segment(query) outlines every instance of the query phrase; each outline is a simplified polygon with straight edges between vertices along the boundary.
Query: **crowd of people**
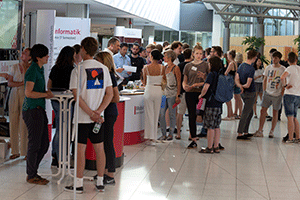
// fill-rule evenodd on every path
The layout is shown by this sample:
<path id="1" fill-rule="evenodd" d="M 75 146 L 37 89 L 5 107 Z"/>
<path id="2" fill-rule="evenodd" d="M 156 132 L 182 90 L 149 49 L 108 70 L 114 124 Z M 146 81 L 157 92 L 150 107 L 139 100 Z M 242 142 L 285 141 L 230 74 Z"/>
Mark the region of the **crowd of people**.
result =
<path id="1" fill-rule="evenodd" d="M 147 145 L 155 146 L 159 143 L 170 142 L 175 139 L 180 140 L 183 117 L 187 113 L 191 144 L 186 148 L 192 149 L 197 147 L 197 139 L 207 136 L 207 146 L 200 149 L 199 153 L 218 153 L 226 148 L 220 144 L 221 131 L 220 126 L 222 120 L 240 120 L 237 131 L 237 140 L 249 140 L 253 137 L 264 137 L 263 129 L 266 118 L 272 119 L 272 126 L 268 136 L 273 139 L 276 125 L 280 117 L 283 102 L 285 113 L 288 119 L 288 135 L 282 140 L 287 143 L 299 143 L 299 123 L 297 119 L 297 111 L 300 104 L 300 84 L 297 80 L 300 75 L 300 68 L 297 64 L 298 58 L 296 54 L 292 52 L 288 54 L 288 68 L 282 60 L 282 54 L 274 48 L 270 52 L 272 62 L 265 68 L 260 54 L 253 50 L 247 51 L 247 60 L 243 62 L 241 53 L 236 54 L 235 49 L 224 53 L 219 45 L 204 49 L 198 42 L 192 49 L 188 44 L 175 41 L 170 44 L 166 42 L 161 45 L 148 44 L 145 49 L 137 43 L 132 44 L 122 43 L 117 37 L 110 38 L 106 49 L 99 51 L 97 40 L 91 37 L 87 37 L 79 44 L 62 48 L 54 65 L 51 70 L 47 86 L 44 77 L 44 66 L 48 61 L 48 48 L 40 43 L 23 51 L 20 64 L 12 66 L 7 78 L 8 84 L 12 89 L 10 101 L 10 120 L 15 122 L 10 130 L 12 145 L 12 154 L 10 158 L 14 159 L 20 156 L 26 156 L 27 182 L 35 184 L 46 185 L 49 181 L 38 174 L 39 164 L 49 148 L 48 121 L 45 109 L 45 99 L 50 99 L 54 96 L 52 91 L 71 90 L 76 100 L 79 95 L 78 126 L 78 147 L 76 189 L 77 193 L 83 193 L 83 174 L 85 166 L 85 152 L 88 137 L 96 152 L 97 173 L 94 177 L 97 191 L 104 191 L 105 184 L 114 184 L 115 160 L 115 153 L 113 141 L 114 127 L 118 114 L 116 103 L 119 103 L 119 92 L 128 81 L 141 80 L 145 88 L 144 97 L 145 129 L 144 133 Z M 60 122 L 59 113 L 60 107 L 58 101 L 52 99 L 51 102 L 55 115 L 56 132 L 52 144 L 53 165 L 60 166 L 59 140 L 65 142 L 59 132 Z M 229 77 L 235 83 L 232 89 L 232 100 L 221 103 L 216 96 L 220 74 Z M 259 96 L 262 102 L 259 118 L 259 129 L 253 134 L 248 132 L 252 117 L 258 118 L 256 103 Z M 227 105 L 227 114 L 226 118 L 221 119 L 223 103 Z M 200 100 L 205 107 L 204 112 L 197 112 L 197 106 Z M 125 70 L 125 66 L 135 66 L 137 71 L 133 73 Z M 272 105 L 272 117 L 268 117 L 267 110 Z M 74 191 L 74 185 L 64 187 L 68 191 Z M 197 134 L 197 124 L 203 125 L 201 131 Z M 75 107 L 73 103 L 71 110 L 73 116 Z M 117 80 L 121 78 L 122 82 L 118 85 Z M 77 79 L 79 72 L 82 79 Z M 159 136 L 158 128 L 162 129 Z"/>

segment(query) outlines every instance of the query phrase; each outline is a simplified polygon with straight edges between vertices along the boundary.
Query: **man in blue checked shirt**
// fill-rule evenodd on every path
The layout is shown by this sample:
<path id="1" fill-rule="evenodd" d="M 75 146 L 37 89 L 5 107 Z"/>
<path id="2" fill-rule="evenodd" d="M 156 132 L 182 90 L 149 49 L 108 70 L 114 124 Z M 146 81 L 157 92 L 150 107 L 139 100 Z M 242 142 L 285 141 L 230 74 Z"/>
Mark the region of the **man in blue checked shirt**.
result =
<path id="1" fill-rule="evenodd" d="M 129 66 L 131 65 L 131 61 L 128 55 L 126 55 L 128 48 L 128 44 L 126 43 L 121 43 L 120 48 L 120 49 L 119 53 L 115 54 L 113 57 L 115 63 L 116 69 L 117 67 L 116 71 L 124 78 L 129 78 L 127 77 L 131 76 L 132 72 L 128 72 L 124 70 L 123 66 L 125 65 Z"/>

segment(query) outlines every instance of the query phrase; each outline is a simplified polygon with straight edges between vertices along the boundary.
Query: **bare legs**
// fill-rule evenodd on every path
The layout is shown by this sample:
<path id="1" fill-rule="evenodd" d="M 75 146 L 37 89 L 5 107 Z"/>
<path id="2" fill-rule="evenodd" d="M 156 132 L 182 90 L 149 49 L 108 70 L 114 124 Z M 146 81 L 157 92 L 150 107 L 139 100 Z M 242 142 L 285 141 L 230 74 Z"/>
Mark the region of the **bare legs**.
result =
<path id="1" fill-rule="evenodd" d="M 243 104 L 240 94 L 234 94 L 235 104 L 235 110 L 234 115 L 237 116 L 237 115 L 241 116 L 242 111 L 243 107 Z"/>
<path id="2" fill-rule="evenodd" d="M 296 139 L 299 139 L 299 131 L 300 133 L 299 123 L 298 119 L 292 116 L 289 116 L 287 117 L 288 121 L 288 128 L 289 140 L 293 140 L 294 133 L 296 133 Z"/>
<path id="3" fill-rule="evenodd" d="M 256 96 L 253 108 L 254 114 L 256 117 L 257 115 L 256 109 L 257 110 L 256 108 L 257 104 L 257 99 L 259 95 L 261 101 L 262 99 L 262 93 L 261 92 L 257 92 L 256 95 Z"/>
<path id="4" fill-rule="evenodd" d="M 93 144 L 95 151 L 96 155 L 96 159 L 97 171 L 98 176 L 103 177 L 105 168 L 105 156 L 103 142 L 102 143 L 94 144 Z M 77 165 L 78 165 L 77 170 L 77 178 L 83 178 L 83 176 L 85 165 L 85 158 L 86 144 L 84 144 L 78 143 L 78 148 Z"/>
<path id="5" fill-rule="evenodd" d="M 181 129 L 183 118 L 183 114 L 177 114 L 176 120 L 177 132 L 177 137 L 180 138 L 181 136 Z"/>
<path id="6" fill-rule="evenodd" d="M 207 142 L 208 146 L 207 147 L 211 149 L 212 147 L 217 148 L 219 146 L 220 136 L 220 128 L 215 128 L 217 129 L 208 129 L 207 132 Z"/>
<path id="7" fill-rule="evenodd" d="M 227 112 L 227 118 L 229 118 L 233 117 L 232 103 L 231 100 L 227 102 L 226 102 L 228 114 Z"/>

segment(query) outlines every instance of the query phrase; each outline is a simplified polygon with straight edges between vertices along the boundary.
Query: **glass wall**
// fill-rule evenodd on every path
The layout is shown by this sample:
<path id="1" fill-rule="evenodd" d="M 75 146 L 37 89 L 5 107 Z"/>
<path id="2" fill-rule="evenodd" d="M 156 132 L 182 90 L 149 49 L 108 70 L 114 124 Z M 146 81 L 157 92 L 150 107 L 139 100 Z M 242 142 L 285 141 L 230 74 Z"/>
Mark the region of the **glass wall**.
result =
<path id="1" fill-rule="evenodd" d="M 264 21 L 265 31 L 265 35 L 268 36 L 279 36 L 294 35 L 294 21 L 290 20 L 276 19 L 269 18 L 265 18 Z M 230 24 L 231 33 L 231 37 L 242 37 L 251 35 L 250 30 L 251 32 L 251 25 L 250 23 L 246 24 L 240 23 L 234 23 Z M 276 9 L 272 9 L 267 13 L 271 16 L 292 17 L 293 17 L 292 13 L 288 10 Z M 236 21 L 246 22 L 251 22 L 251 18 L 249 17 L 244 17 L 236 16 L 231 20 Z M 253 32 L 255 35 L 257 28 L 257 19 L 253 17 Z M 223 34 L 224 24 L 222 24 L 222 36 Z M 247 13 L 247 11 L 244 12 Z"/>
<path id="2" fill-rule="evenodd" d="M 212 33 L 210 32 L 204 32 L 184 31 L 167 31 L 155 30 L 155 42 L 162 42 L 167 41 L 170 43 L 172 43 L 174 41 L 180 41 L 183 43 L 188 43 L 191 47 L 195 45 L 197 42 L 201 43 L 202 47 L 205 48 L 210 47 L 212 42 Z"/>

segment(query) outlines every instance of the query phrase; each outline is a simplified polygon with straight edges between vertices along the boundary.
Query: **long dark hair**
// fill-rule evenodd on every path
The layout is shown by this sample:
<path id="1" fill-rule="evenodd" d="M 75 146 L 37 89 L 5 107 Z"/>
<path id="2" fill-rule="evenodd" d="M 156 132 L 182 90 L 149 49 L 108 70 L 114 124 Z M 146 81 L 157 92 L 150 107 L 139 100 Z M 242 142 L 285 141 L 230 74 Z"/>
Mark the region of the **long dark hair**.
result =
<path id="1" fill-rule="evenodd" d="M 69 46 L 65 46 L 60 52 L 56 61 L 56 65 L 60 67 L 73 66 L 74 62 L 74 56 L 75 50 L 74 48 Z"/>
<path id="2" fill-rule="evenodd" d="M 261 58 L 259 57 L 258 56 L 253 64 L 253 66 L 255 70 L 259 69 L 263 69 L 263 63 Z M 258 59 L 260 59 L 262 63 L 261 66 L 260 65 L 258 69 L 257 67 L 257 63 Z"/>

